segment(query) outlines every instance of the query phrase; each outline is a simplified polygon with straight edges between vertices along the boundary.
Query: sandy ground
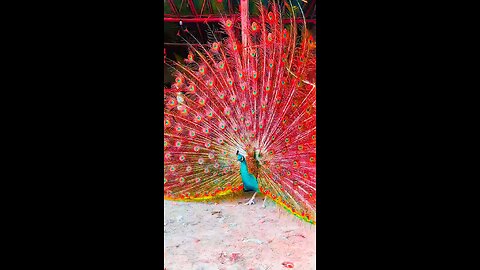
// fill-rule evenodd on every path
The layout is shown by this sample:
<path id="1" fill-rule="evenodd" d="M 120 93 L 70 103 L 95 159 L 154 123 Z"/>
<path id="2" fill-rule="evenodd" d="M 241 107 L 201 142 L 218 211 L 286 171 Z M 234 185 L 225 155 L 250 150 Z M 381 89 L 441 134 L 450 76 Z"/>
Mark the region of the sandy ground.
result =
<path id="1" fill-rule="evenodd" d="M 244 202 L 248 201 L 248 197 L 246 196 L 235 201 L 215 203 L 178 202 L 164 201 L 164 269 L 171 270 L 280 270 L 289 268 L 285 262 L 293 263 L 293 269 L 311 270 L 315 269 L 316 261 L 315 251 L 316 247 L 316 226 L 304 222 L 294 217 L 278 207 L 271 201 L 267 201 L 266 208 L 262 208 L 263 198 L 257 196 L 255 205 L 245 206 Z"/>

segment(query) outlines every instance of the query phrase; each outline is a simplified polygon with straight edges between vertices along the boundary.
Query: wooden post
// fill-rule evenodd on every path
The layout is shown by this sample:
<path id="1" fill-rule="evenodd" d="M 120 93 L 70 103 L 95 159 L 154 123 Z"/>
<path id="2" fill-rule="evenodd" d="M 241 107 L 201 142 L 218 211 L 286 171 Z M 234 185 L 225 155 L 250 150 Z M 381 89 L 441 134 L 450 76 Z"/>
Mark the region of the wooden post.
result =
<path id="1" fill-rule="evenodd" d="M 247 52 L 246 48 L 248 47 L 248 33 L 249 21 L 248 23 L 249 13 L 248 0 L 241 0 L 240 6 L 241 22 L 241 29 L 242 41 L 243 55 L 243 59 L 247 59 L 247 55 L 246 57 Z"/>

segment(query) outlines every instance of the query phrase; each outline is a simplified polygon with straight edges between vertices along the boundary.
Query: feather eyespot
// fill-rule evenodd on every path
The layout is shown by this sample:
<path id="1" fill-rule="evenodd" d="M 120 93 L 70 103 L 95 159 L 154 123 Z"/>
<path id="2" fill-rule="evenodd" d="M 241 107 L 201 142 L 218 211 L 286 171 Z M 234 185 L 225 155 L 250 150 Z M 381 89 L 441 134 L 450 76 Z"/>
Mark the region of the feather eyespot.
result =
<path id="1" fill-rule="evenodd" d="M 258 30 L 258 24 L 255 22 L 253 22 L 252 25 L 252 31 L 255 32 Z"/>
<path id="2" fill-rule="evenodd" d="M 273 37 L 272 33 L 268 33 L 267 38 L 268 41 L 271 42 L 273 41 Z"/>
<path id="3" fill-rule="evenodd" d="M 225 115 L 230 115 L 231 111 L 232 110 L 228 107 L 227 106 L 224 110 Z"/>

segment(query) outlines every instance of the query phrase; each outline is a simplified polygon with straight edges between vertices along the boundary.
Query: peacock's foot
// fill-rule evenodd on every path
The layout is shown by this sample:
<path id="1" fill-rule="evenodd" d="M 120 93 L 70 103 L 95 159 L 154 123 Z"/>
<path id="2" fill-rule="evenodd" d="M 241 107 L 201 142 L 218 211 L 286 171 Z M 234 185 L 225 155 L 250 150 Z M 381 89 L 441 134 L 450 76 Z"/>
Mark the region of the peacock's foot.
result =
<path id="1" fill-rule="evenodd" d="M 246 203 L 244 204 L 247 205 L 251 205 L 255 204 L 255 201 L 252 199 L 250 200 Z"/>

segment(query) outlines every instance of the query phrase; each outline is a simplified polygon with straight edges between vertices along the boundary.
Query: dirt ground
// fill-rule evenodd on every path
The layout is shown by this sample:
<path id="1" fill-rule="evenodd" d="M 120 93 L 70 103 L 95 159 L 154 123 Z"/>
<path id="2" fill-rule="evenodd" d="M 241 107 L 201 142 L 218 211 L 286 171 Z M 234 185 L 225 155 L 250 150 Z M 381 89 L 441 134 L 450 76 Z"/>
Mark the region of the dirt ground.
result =
<path id="1" fill-rule="evenodd" d="M 249 197 L 245 197 L 235 201 L 214 203 L 180 202 L 164 201 L 164 269 L 170 270 L 279 270 L 292 268 L 306 270 L 315 269 L 316 261 L 316 226 L 304 222 L 279 208 L 271 201 L 267 201 L 266 208 L 262 208 L 263 197 L 256 197 L 256 204 L 247 206 L 243 204 Z"/>

